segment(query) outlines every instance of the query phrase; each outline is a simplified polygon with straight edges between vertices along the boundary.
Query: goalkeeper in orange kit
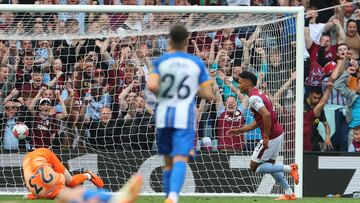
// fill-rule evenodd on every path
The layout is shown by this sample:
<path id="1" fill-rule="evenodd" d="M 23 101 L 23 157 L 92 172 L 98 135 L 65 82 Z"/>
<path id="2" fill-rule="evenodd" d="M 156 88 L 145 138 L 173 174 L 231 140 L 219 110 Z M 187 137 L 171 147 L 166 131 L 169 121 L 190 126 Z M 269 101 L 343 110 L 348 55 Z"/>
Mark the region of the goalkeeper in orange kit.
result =
<path id="1" fill-rule="evenodd" d="M 122 189 L 118 195 L 113 195 L 110 193 L 98 190 L 86 190 L 82 188 L 71 189 L 77 186 L 88 180 L 101 189 L 104 185 L 103 181 L 99 176 L 87 170 L 85 173 L 72 176 L 53 152 L 45 148 L 38 148 L 26 155 L 23 160 L 23 171 L 25 184 L 31 194 L 26 195 L 28 199 L 52 199 L 56 198 L 61 202 L 74 202 L 78 203 L 85 202 L 96 199 L 100 202 L 109 203 L 130 203 L 135 201 L 142 186 L 142 177 L 136 174 Z"/>

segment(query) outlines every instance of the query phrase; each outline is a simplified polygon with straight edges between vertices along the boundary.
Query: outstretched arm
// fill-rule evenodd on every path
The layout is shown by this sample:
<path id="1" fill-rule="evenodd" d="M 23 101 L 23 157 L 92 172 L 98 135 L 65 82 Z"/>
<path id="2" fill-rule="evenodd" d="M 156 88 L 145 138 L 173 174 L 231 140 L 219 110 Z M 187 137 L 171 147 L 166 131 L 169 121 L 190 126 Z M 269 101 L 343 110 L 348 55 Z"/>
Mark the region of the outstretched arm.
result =
<path id="1" fill-rule="evenodd" d="M 68 115 L 67 110 L 67 109 L 64 102 L 62 98 L 61 99 L 60 91 L 55 91 L 56 97 L 59 101 L 62 109 L 62 113 L 57 115 L 57 119 L 64 120 L 66 119 Z"/>
<path id="2" fill-rule="evenodd" d="M 309 13 L 309 14 L 306 15 L 305 20 L 304 35 L 305 39 L 305 43 L 306 49 L 310 49 L 311 46 L 313 42 L 312 38 L 311 38 L 309 25 L 310 21 L 314 21 L 314 19 L 315 17 Z"/>
<path id="3" fill-rule="evenodd" d="M 328 85 L 326 90 L 323 96 L 320 100 L 318 104 L 314 107 L 313 112 L 314 110 L 315 117 L 319 117 L 320 115 L 331 94 L 333 86 L 333 83 L 332 82 L 328 82 L 328 84 L 326 85 Z"/>
<path id="4" fill-rule="evenodd" d="M 256 129 L 258 127 L 258 123 L 257 125 L 256 121 L 252 122 L 251 124 L 243 126 L 244 127 L 232 129 L 227 131 L 226 133 L 229 135 L 236 135 L 250 131 Z"/>
<path id="5" fill-rule="evenodd" d="M 315 117 L 319 117 L 327 101 L 331 94 L 333 86 L 333 83 L 330 81 L 329 80 L 327 88 L 323 96 L 320 100 L 318 104 L 313 109 Z M 333 148 L 330 137 L 331 130 L 329 125 L 327 122 L 323 122 L 323 124 L 325 128 L 326 139 L 325 140 L 325 146 L 330 150 Z"/>

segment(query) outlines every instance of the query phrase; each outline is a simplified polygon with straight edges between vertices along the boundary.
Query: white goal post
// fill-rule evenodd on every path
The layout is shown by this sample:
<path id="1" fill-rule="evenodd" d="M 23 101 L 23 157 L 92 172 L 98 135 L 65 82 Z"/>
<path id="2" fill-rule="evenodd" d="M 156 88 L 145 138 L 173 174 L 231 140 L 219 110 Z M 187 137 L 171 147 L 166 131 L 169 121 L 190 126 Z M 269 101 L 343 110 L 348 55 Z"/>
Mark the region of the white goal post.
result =
<path id="1" fill-rule="evenodd" d="M 137 13 L 146 14 L 150 13 L 205 14 L 224 14 L 232 20 L 240 22 L 247 21 L 237 16 L 231 19 L 231 15 L 241 14 L 270 16 L 274 14 L 291 16 L 296 21 L 296 45 L 294 49 L 296 53 L 296 58 L 286 58 L 294 62 L 296 72 L 295 93 L 295 112 L 292 117 L 295 128 L 295 149 L 293 154 L 289 152 L 286 156 L 290 156 L 299 166 L 300 180 L 298 185 L 294 186 L 297 197 L 303 197 L 303 126 L 304 68 L 304 7 L 253 7 L 231 6 L 127 6 L 107 5 L 103 6 L 85 5 L 8 5 L 1 4 L 0 12 L 23 13 L 59 13 L 63 12 L 72 13 Z M 74 152 L 67 154 L 61 149 L 58 156 L 67 161 L 65 165 L 72 171 L 77 171 L 86 168 L 97 170 L 101 168 L 100 174 L 110 174 L 104 183 L 111 189 L 117 189 L 133 172 L 145 173 L 145 178 L 157 179 L 161 159 L 152 150 L 146 151 L 146 155 L 142 155 L 142 151 L 125 151 L 118 155 L 110 151 L 92 150 L 89 154 L 86 147 L 85 151 L 78 152 L 74 157 Z M 194 173 L 198 170 L 207 173 L 205 165 L 197 166 L 194 158 L 191 172 L 186 175 L 192 181 L 185 182 L 185 195 L 218 195 L 231 196 L 236 195 L 267 196 L 280 193 L 278 189 L 267 189 L 265 193 L 259 192 L 237 192 L 236 180 L 222 180 L 223 177 L 211 177 L 219 173 L 211 171 L 207 174 L 209 178 L 213 178 L 213 182 L 220 184 L 204 189 L 190 183 L 197 181 L 204 185 L 208 184 L 207 180 L 198 180 L 202 176 Z M 0 152 L 0 175 L 8 176 L 17 173 L 11 177 L 0 177 L 0 194 L 18 194 L 26 190 L 14 182 L 19 182 L 21 160 L 24 154 L 10 153 L 4 153 Z M 249 153 L 229 153 L 220 151 L 211 153 L 215 159 L 199 155 L 201 161 L 214 165 L 224 159 L 228 160 L 230 169 L 247 165 L 249 160 Z M 8 33 L 0 33 L 0 40 L 14 40 L 18 41 L 26 39 L 36 40 L 47 39 L 52 40 L 59 39 L 57 33 L 42 36 L 32 35 L 12 35 Z M 214 25 L 210 22 L 208 27 L 202 29 L 198 27 L 189 27 L 190 31 L 205 30 L 216 30 L 230 28 L 241 27 L 241 24 L 235 24 Z M 149 195 L 160 194 L 159 189 L 153 189 L 161 185 L 161 179 L 154 183 L 145 179 L 144 194 Z M 64 39 L 89 38 L 116 37 L 119 33 L 109 33 L 101 34 L 97 37 L 86 33 L 78 36 L 71 35 L 62 37 Z M 265 17 L 257 22 L 252 21 L 249 25 L 261 24 L 266 26 L 286 19 L 286 17 L 273 20 L 269 17 Z M 252 185 L 244 185 L 244 188 L 250 187 L 249 191 L 257 190 L 251 187 L 259 187 L 267 181 L 258 183 L 260 177 L 255 175 L 248 178 Z M 143 31 L 143 33 L 131 33 L 125 36 L 138 36 L 154 34 L 155 30 Z M 233 174 L 247 175 L 252 176 L 247 171 L 242 173 L 240 169 Z M 227 189 L 221 189 L 224 181 L 232 186 Z M 277 40 L 281 42 L 282 37 L 286 42 L 288 36 L 277 36 Z M 221 172 L 226 179 L 226 173 L 234 173 L 227 169 Z M 90 161 L 96 159 L 101 166 L 95 165 Z M 79 136 L 74 136 L 77 140 L 86 139 Z M 246 182 L 248 177 L 238 177 Z M 119 170 L 122 172 L 112 173 L 112 170 Z M 163 35 L 168 31 L 159 30 Z M 129 165 L 123 168 L 123 162 Z M 100 155 L 92 156 L 98 152 Z M 111 182 L 117 179 L 120 181 Z M 133 171 L 124 171 L 129 169 Z"/>

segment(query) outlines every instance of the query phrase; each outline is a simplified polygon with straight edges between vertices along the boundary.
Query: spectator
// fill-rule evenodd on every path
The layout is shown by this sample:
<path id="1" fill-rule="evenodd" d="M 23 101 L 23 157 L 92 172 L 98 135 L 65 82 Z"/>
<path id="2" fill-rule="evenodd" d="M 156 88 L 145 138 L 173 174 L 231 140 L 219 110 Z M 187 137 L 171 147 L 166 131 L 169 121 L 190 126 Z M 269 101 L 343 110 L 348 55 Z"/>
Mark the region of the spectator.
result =
<path id="1" fill-rule="evenodd" d="M 306 83 L 307 86 L 321 86 L 323 77 L 324 75 L 323 68 L 318 62 L 317 57 L 320 47 L 325 47 L 325 51 L 324 55 L 326 60 L 331 61 L 335 61 L 336 57 L 337 45 L 332 45 L 331 35 L 327 34 L 323 34 L 320 39 L 320 44 L 316 44 L 311 38 L 309 33 L 309 28 L 305 22 L 305 37 L 306 47 L 309 51 L 310 55 L 310 68 L 308 76 Z M 337 34 L 339 35 L 338 44 L 344 43 L 345 39 L 345 33 L 342 28 L 338 20 L 335 20 L 334 23 L 336 24 Z M 307 22 L 311 20 L 312 16 L 308 16 L 306 20 Z"/>
<path id="2" fill-rule="evenodd" d="M 227 55 L 227 51 L 223 49 L 218 52 L 213 64 L 212 63 L 212 67 L 213 69 L 221 71 L 227 76 L 231 75 L 231 58 Z"/>
<path id="3" fill-rule="evenodd" d="M 330 61 L 326 59 L 324 54 L 325 52 L 325 48 L 323 47 L 320 48 L 318 54 L 318 63 L 323 67 L 324 76 L 322 84 L 323 90 L 325 91 L 327 87 L 327 83 L 329 79 L 332 72 L 336 66 L 336 64 L 339 64 L 345 57 L 345 55 L 348 51 L 348 46 L 345 44 L 339 44 L 337 48 L 337 57 L 338 59 L 334 62 L 335 61 Z M 327 104 L 338 105 L 339 107 L 344 106 L 346 106 L 346 98 L 341 95 L 336 89 L 332 89 L 332 91 L 328 101 Z"/>
<path id="4" fill-rule="evenodd" d="M 67 39 L 68 40 L 55 40 L 54 45 L 54 46 L 57 50 L 56 49 L 57 54 L 55 55 L 59 56 L 64 65 L 65 63 L 66 65 L 66 72 L 71 74 L 74 70 L 74 66 L 77 60 L 77 56 L 78 52 L 77 47 L 79 46 L 80 42 L 84 42 L 83 41 L 75 39 L 71 40 Z M 71 35 L 78 35 L 79 29 L 79 22 L 75 19 L 70 19 L 65 22 L 64 26 L 63 31 L 59 30 L 55 31 L 58 33 L 64 32 L 64 34 Z M 62 26 L 62 23 L 58 23 L 58 26 Z"/>
<path id="5" fill-rule="evenodd" d="M 360 43 L 360 38 L 356 21 L 352 19 L 350 19 L 347 21 L 346 28 L 346 37 L 345 44 L 347 44 L 349 49 L 352 51 L 353 55 L 352 57 L 355 59 L 359 59 Z"/>
<path id="6" fill-rule="evenodd" d="M 11 32 L 11 29 L 13 25 L 15 19 L 15 15 L 11 12 L 1 12 L 0 17 L 0 32 L 4 32 L 6 33 Z"/>
<path id="7" fill-rule="evenodd" d="M 315 151 L 319 151 L 318 140 L 317 142 L 317 137 L 314 137 L 314 132 L 316 130 L 314 125 L 320 117 L 320 121 L 325 118 L 324 111 L 324 107 L 330 95 L 332 89 L 333 83 L 329 82 L 326 89 L 325 93 L 322 97 L 318 97 L 319 94 L 315 88 L 309 95 L 305 104 L 304 119 L 303 144 L 303 148 L 305 152 Z M 322 121 L 325 127 L 326 131 L 326 139 L 325 143 L 327 149 L 332 150 L 332 144 L 330 140 L 330 128 L 326 122 Z M 309 103 L 313 103 L 313 106 L 309 107 Z M 318 133 L 315 136 L 319 136 Z M 320 100 L 317 102 L 315 101 Z"/>
<path id="8" fill-rule="evenodd" d="M 56 101 L 55 94 L 54 90 L 50 89 L 46 89 L 41 96 L 43 98 L 48 98 L 51 102 L 52 110 L 50 111 L 54 112 L 55 111 L 57 113 L 61 113 L 62 111 L 62 109 L 61 104 L 57 103 Z"/>
<path id="9" fill-rule="evenodd" d="M 92 80 L 94 73 L 95 68 L 94 61 L 90 58 L 86 58 L 84 61 L 84 63 L 78 63 L 76 66 L 74 76 L 75 77 L 74 82 L 74 88 L 77 92 L 78 90 L 78 94 L 80 97 L 84 97 L 86 93 L 90 90 L 92 84 Z"/>
<path id="10" fill-rule="evenodd" d="M 120 38 L 123 38 L 131 33 L 133 34 L 137 34 L 141 33 L 141 32 L 144 27 L 143 20 L 143 15 L 139 13 L 129 13 L 127 18 L 123 24 L 118 28 L 117 28 L 116 32 Z"/>
<path id="11" fill-rule="evenodd" d="M 63 68 L 62 62 L 61 59 L 58 58 L 54 60 L 51 67 L 50 68 L 50 75 L 49 73 L 50 80 L 48 86 L 50 86 L 54 88 L 56 90 L 62 91 L 66 89 L 65 80 L 65 74 L 62 72 Z"/>
<path id="12" fill-rule="evenodd" d="M 338 8 L 337 11 L 339 18 L 340 21 L 342 26 L 345 27 L 345 25 L 347 25 L 348 20 L 353 19 L 355 18 L 354 13 L 353 15 L 354 9 L 354 5 L 352 4 L 348 4 L 352 2 L 352 0 L 340 0 L 341 8 Z M 347 5 L 344 5 L 345 4 Z"/>
<path id="13" fill-rule="evenodd" d="M 34 54 L 31 52 L 25 52 L 25 54 L 23 60 L 23 67 L 17 67 L 16 72 L 16 80 L 15 87 L 21 89 L 24 84 L 25 83 L 29 83 L 31 79 L 32 76 L 31 73 L 33 71 L 34 65 Z"/>
<path id="14" fill-rule="evenodd" d="M 28 82 L 23 84 L 21 90 L 23 96 L 28 97 L 34 98 L 39 91 L 42 87 L 49 87 L 44 83 L 43 82 L 43 74 L 40 69 L 41 68 L 35 68 L 31 74 L 31 81 Z"/>
<path id="15" fill-rule="evenodd" d="M 58 16 L 60 20 L 66 21 L 69 19 L 76 19 L 79 24 L 79 34 L 84 34 L 85 32 L 85 23 L 86 13 L 75 13 L 70 12 L 66 13 L 59 13 Z M 55 0 L 61 5 L 92 5 L 93 0 Z"/>
<path id="16" fill-rule="evenodd" d="M 13 69 L 10 69 L 9 67 L 2 65 L 0 65 L 0 112 L 3 112 L 4 108 L 4 100 L 8 95 L 13 88 L 14 84 L 14 77 L 15 75 Z M 10 73 L 11 72 L 13 73 Z"/>
<path id="17" fill-rule="evenodd" d="M 11 152 L 16 152 L 20 149 L 25 149 L 25 145 L 26 141 L 24 140 L 19 140 L 14 136 L 12 131 L 14 126 L 16 125 L 19 120 L 18 113 L 20 108 L 23 108 L 19 102 L 9 101 L 7 101 L 4 106 L 5 112 L 3 112 L 0 116 L 0 124 L 2 131 L 1 129 L 0 134 L 1 139 L 0 141 L 1 149 L 10 151 Z"/>
<path id="18" fill-rule="evenodd" d="M 329 20 L 326 24 L 324 23 L 319 23 L 318 20 L 317 21 L 319 15 L 317 11 L 317 8 L 312 6 L 308 9 L 307 10 L 307 16 L 309 19 L 309 26 L 310 37 L 314 43 L 315 42 L 316 44 L 320 44 L 320 40 L 323 33 L 327 33 L 329 31 L 335 26 L 338 21 L 337 19 Z M 308 62 L 310 56 L 306 46 L 303 48 L 305 49 L 304 53 L 305 59 L 305 61 Z M 306 63 L 306 65 L 306 66 L 310 66 L 310 64 Z M 307 76 L 308 72 L 305 72 L 306 76 Z"/>
<path id="19" fill-rule="evenodd" d="M 244 143 L 244 139 L 243 134 L 239 134 L 235 136 L 227 135 L 226 132 L 233 128 L 238 128 L 243 126 L 245 121 L 243 115 L 242 111 L 242 107 L 237 105 L 236 97 L 229 96 L 226 100 L 225 106 L 220 104 L 220 108 L 218 111 L 218 117 L 216 127 L 216 135 L 218 142 L 218 150 L 223 151 L 234 151 L 238 152 L 242 150 Z"/>
<path id="20" fill-rule="evenodd" d="M 106 88 L 102 87 L 101 84 L 96 83 L 93 85 L 91 85 L 91 88 L 90 93 L 86 93 L 85 97 L 86 97 L 87 100 L 90 100 L 89 104 L 87 107 L 86 115 L 90 117 L 91 119 L 95 120 L 99 120 L 100 118 L 100 111 L 102 107 L 107 106 L 111 104 L 112 100 L 112 99 L 108 92 L 107 94 Z"/>
<path id="21" fill-rule="evenodd" d="M 67 110 L 65 105 L 60 95 L 59 91 L 56 92 L 56 97 L 62 107 L 62 114 L 56 114 L 52 109 L 51 100 L 47 98 L 40 98 L 46 89 L 47 88 L 43 87 L 38 91 L 38 93 L 32 101 L 29 107 L 29 109 L 34 117 L 33 127 L 31 128 L 32 142 L 35 148 L 44 147 L 51 147 L 53 139 L 57 137 L 58 129 L 58 120 L 63 120 L 67 118 Z M 38 107 L 37 105 L 38 110 L 35 110 L 35 107 L 38 100 L 39 102 Z"/>
<path id="22" fill-rule="evenodd" d="M 126 116 L 125 117 L 125 123 L 123 129 L 122 139 L 126 150 L 151 150 L 155 139 L 155 118 L 153 115 L 153 111 L 146 103 L 146 102 L 142 96 L 137 96 L 135 101 L 130 101 L 129 108 Z"/>
<path id="23" fill-rule="evenodd" d="M 17 55 L 23 60 L 20 60 L 19 65 L 21 68 L 24 65 L 25 61 L 23 61 L 26 53 L 33 53 L 33 44 L 31 40 L 21 40 L 20 43 L 20 49 L 18 49 L 18 50 L 13 56 Z"/>
<path id="24" fill-rule="evenodd" d="M 360 98 L 358 94 L 358 93 L 360 89 L 359 79 L 358 81 L 358 85 L 356 91 L 352 90 L 347 87 L 348 79 L 349 75 L 357 72 L 359 68 L 359 66 L 357 62 L 353 63 L 354 59 L 350 59 L 351 55 L 351 52 L 347 52 L 343 60 L 338 64 L 336 69 L 333 72 L 329 80 L 334 81 L 334 88 L 336 88 L 339 92 L 341 94 L 345 97 L 347 102 L 347 106 L 349 110 L 347 114 L 347 120 L 349 121 L 349 125 L 348 125 L 350 129 L 354 129 L 355 127 L 360 125 Z M 354 67 L 349 68 L 345 72 L 346 67 L 346 63 L 350 63 L 350 64 L 354 64 Z M 352 140 L 350 139 L 345 139 L 348 140 Z M 354 69 L 355 71 L 352 70 Z M 337 77 L 340 76 L 339 78 Z M 349 135 L 351 134 L 350 132 Z"/>
<path id="25" fill-rule="evenodd" d="M 131 91 L 139 85 L 139 84 L 137 80 L 134 80 L 133 82 L 124 89 L 118 97 L 118 107 L 116 108 L 119 112 L 119 116 L 121 117 L 125 117 L 129 108 L 129 106 L 130 102 L 134 102 L 138 95 L 137 92 L 133 92 Z"/>
<path id="26" fill-rule="evenodd" d="M 207 64 L 212 64 L 214 60 L 215 48 L 215 44 L 219 41 L 217 40 L 212 40 L 208 37 L 205 37 L 205 32 L 197 32 L 196 37 L 197 38 L 194 37 L 190 38 L 191 42 L 187 48 L 189 53 L 194 53 L 198 56 Z M 193 46 L 190 45 L 192 44 Z M 202 35 L 203 33 L 203 37 Z"/>
<path id="27" fill-rule="evenodd" d="M 349 152 L 360 152 L 360 126 L 355 126 L 357 127 L 354 127 L 352 132 L 353 134 L 353 138 L 349 146 L 348 151 Z"/>
<path id="28" fill-rule="evenodd" d="M 38 45 L 37 49 L 35 51 L 35 57 L 34 64 L 35 64 L 44 68 L 46 65 L 47 67 L 51 64 L 52 64 L 54 59 L 50 42 L 46 40 L 41 40 L 37 41 Z"/>
<path id="29" fill-rule="evenodd" d="M 106 33 L 109 33 L 107 32 L 111 31 L 110 26 L 110 20 L 108 14 L 106 14 L 102 13 L 102 15 L 101 13 L 98 19 L 98 22 L 101 30 Z"/>
<path id="30" fill-rule="evenodd" d="M 32 35 L 35 36 L 42 36 L 44 33 L 44 29 L 43 22 L 42 18 L 38 17 L 40 18 L 36 18 L 34 24 L 33 23 Z"/>
<path id="31" fill-rule="evenodd" d="M 145 78 L 143 75 L 143 70 L 140 66 L 140 68 L 135 67 L 138 66 L 132 61 L 127 61 L 123 70 L 123 76 L 124 77 L 120 78 L 118 89 L 117 88 L 116 93 L 115 98 L 126 88 L 131 84 L 133 83 L 133 87 L 131 91 L 134 92 L 138 93 L 144 88 L 143 84 L 145 84 Z M 142 74 L 140 76 L 136 74 L 137 71 L 142 72 Z M 121 75 L 121 73 L 118 74 Z M 133 82 L 134 80 L 134 84 Z"/>
<path id="32" fill-rule="evenodd" d="M 355 18 L 357 25 L 359 35 L 360 33 L 360 7 L 358 7 L 354 12 L 355 17 L 354 20 Z"/>
<path id="33" fill-rule="evenodd" d="M 312 124 L 313 127 L 311 137 L 311 142 L 313 147 L 311 151 L 321 151 L 321 148 L 319 144 L 320 142 L 324 142 L 323 138 L 320 135 L 317 129 L 319 123 L 320 121 L 324 125 L 326 134 L 325 141 L 325 148 L 330 150 L 332 149 L 330 137 L 330 127 L 327 122 L 324 110 L 320 107 L 321 111 L 320 110 L 319 113 L 315 110 L 315 115 L 320 115 L 316 117 L 315 117 L 314 121 Z M 304 112 L 312 111 L 319 104 L 319 106 L 324 107 L 323 106 L 322 102 L 321 104 L 318 103 L 321 101 L 322 93 L 322 88 L 313 87 L 309 89 L 309 93 L 304 103 Z M 325 98 L 328 99 L 329 95 L 327 94 Z"/>
<path id="34" fill-rule="evenodd" d="M 87 129 L 87 134 L 86 139 L 87 143 L 92 149 L 99 150 L 116 150 L 124 148 L 121 141 L 121 129 L 124 123 L 123 119 L 115 119 L 115 120 L 111 118 L 112 113 L 110 108 L 107 106 L 103 106 L 100 110 L 100 120 L 95 120 L 84 114 L 87 108 L 87 106 L 92 101 L 86 98 L 82 105 L 79 118 L 78 123 L 86 124 L 82 126 L 83 129 Z"/>
<path id="35" fill-rule="evenodd" d="M 221 89 L 220 91 L 221 91 L 225 100 L 230 96 L 235 97 L 239 104 L 244 101 L 245 97 L 240 91 L 238 85 L 239 85 L 238 80 L 239 82 L 239 75 L 242 71 L 242 67 L 240 66 L 236 66 L 231 70 L 233 71 L 230 77 L 226 77 L 224 73 L 221 70 L 217 71 L 217 75 L 216 78 L 217 83 Z"/>
<path id="36" fill-rule="evenodd" d="M 334 15 L 334 10 L 332 9 L 328 9 L 324 10 L 322 9 L 326 8 L 340 4 L 338 0 L 302 0 L 304 6 L 309 8 L 310 7 L 323 10 L 319 13 L 318 22 L 320 23 L 324 23 L 328 22 L 330 18 Z"/>

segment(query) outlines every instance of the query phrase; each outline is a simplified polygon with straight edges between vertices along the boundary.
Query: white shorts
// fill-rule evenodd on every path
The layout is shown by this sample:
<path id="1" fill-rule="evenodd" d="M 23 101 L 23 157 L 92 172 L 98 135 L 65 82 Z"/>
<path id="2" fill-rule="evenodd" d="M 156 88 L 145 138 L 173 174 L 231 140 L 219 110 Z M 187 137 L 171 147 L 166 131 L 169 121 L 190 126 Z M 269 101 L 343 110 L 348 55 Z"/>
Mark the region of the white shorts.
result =
<path id="1" fill-rule="evenodd" d="M 255 148 L 252 157 L 252 161 L 256 162 L 257 163 L 263 163 L 269 160 L 276 160 L 282 147 L 282 143 L 284 138 L 284 133 L 283 133 L 275 139 L 269 140 L 268 148 L 266 150 L 263 146 L 263 140 L 260 141 Z"/>

